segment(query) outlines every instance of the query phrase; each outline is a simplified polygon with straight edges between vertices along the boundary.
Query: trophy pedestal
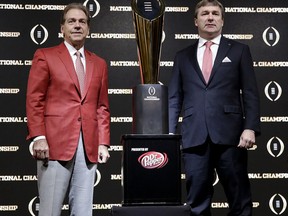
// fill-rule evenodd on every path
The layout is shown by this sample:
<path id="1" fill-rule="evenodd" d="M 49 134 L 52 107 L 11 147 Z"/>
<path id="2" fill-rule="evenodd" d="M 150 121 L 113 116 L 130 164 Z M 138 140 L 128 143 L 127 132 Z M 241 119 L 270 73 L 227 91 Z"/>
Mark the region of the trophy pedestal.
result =
<path id="1" fill-rule="evenodd" d="M 117 206 L 113 206 L 110 212 L 110 216 L 136 216 L 134 215 L 141 216 L 148 216 L 146 215 L 153 216 L 190 216 L 191 210 L 189 205 L 182 205 L 178 206 L 121 206 L 123 207 Z"/>
<path id="2" fill-rule="evenodd" d="M 180 143 L 181 135 L 157 134 L 150 135 L 138 134 L 126 134 L 122 136 L 121 142 L 123 146 L 122 165 L 122 174 L 123 206 L 138 206 L 149 205 L 153 206 L 170 205 L 181 205 L 181 172 L 180 149 Z"/>
<path id="3" fill-rule="evenodd" d="M 168 134 L 168 87 L 158 84 L 140 84 L 133 88 L 133 105 L 132 118 L 133 116 L 132 133 L 135 134 Z"/>

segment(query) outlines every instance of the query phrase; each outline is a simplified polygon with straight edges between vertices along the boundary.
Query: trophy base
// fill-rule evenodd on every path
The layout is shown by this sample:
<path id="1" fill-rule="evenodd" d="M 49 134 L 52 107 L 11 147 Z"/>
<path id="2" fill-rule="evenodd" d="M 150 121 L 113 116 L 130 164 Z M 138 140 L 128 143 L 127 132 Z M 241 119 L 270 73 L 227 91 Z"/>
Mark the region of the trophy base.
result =
<path id="1" fill-rule="evenodd" d="M 158 84 L 140 84 L 133 88 L 133 109 L 132 114 L 133 116 L 132 133 L 137 134 L 168 134 L 168 87 Z"/>

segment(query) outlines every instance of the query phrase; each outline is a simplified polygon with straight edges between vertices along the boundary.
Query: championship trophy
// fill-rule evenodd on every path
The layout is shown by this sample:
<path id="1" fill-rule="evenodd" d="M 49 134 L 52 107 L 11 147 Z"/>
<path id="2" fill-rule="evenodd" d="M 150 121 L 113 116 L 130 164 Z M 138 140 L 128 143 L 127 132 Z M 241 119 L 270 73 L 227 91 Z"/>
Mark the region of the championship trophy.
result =
<path id="1" fill-rule="evenodd" d="M 168 134 L 168 88 L 158 83 L 163 26 L 165 8 L 163 0 L 132 0 L 132 8 L 140 69 L 141 79 L 142 83 L 133 88 L 133 133 L 123 135 L 121 141 L 123 146 L 122 165 L 122 173 L 123 205 L 129 206 L 148 205 L 178 205 L 181 201 L 181 181 L 180 152 L 179 135 Z M 165 213 L 160 213 L 156 215 L 168 215 Z M 133 211 L 133 208 L 128 210 Z"/>
<path id="2" fill-rule="evenodd" d="M 164 23 L 164 18 L 165 6 L 163 0 L 132 0 L 132 4 L 133 20 L 135 31 L 140 69 L 141 81 L 142 83 L 133 88 L 133 112 L 132 114 L 133 118 L 132 131 L 136 134 L 168 134 L 168 90 L 166 86 L 158 84 L 161 48 L 162 44 L 162 35 Z"/>

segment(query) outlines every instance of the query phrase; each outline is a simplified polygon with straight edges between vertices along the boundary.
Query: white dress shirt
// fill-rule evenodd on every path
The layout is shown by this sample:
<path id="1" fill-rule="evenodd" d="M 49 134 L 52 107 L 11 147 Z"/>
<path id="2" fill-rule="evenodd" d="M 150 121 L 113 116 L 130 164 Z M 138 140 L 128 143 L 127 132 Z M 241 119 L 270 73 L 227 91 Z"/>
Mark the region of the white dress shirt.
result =
<path id="1" fill-rule="evenodd" d="M 76 69 L 76 60 L 77 56 L 75 54 L 77 51 L 73 46 L 68 43 L 69 42 L 64 41 L 64 43 L 67 48 L 70 55 L 72 59 L 74 64 L 74 68 Z M 84 71 L 86 71 L 86 62 L 84 52 L 84 46 L 82 47 L 78 50 L 81 54 L 81 60 L 83 64 L 84 68 Z"/>

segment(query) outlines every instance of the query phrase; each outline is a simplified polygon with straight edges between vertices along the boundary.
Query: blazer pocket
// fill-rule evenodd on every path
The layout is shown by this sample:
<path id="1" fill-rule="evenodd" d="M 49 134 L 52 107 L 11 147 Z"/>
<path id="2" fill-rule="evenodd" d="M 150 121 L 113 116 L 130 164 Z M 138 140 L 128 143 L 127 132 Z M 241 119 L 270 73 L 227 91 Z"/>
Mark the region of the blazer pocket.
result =
<path id="1" fill-rule="evenodd" d="M 63 117 L 61 115 L 57 114 L 49 114 L 45 113 L 44 116 L 45 117 Z"/>
<path id="2" fill-rule="evenodd" d="M 183 114 L 183 118 L 186 118 L 190 116 L 194 113 L 194 108 L 192 107 L 188 107 L 190 108 L 185 109 Z"/>
<path id="3" fill-rule="evenodd" d="M 229 105 L 225 105 L 227 106 L 224 106 L 224 112 L 227 113 L 234 113 L 238 114 L 242 113 L 242 110 L 240 106 Z"/>
<path id="4" fill-rule="evenodd" d="M 221 65 L 219 66 L 224 67 L 232 67 L 233 66 L 232 62 L 221 62 Z"/>

